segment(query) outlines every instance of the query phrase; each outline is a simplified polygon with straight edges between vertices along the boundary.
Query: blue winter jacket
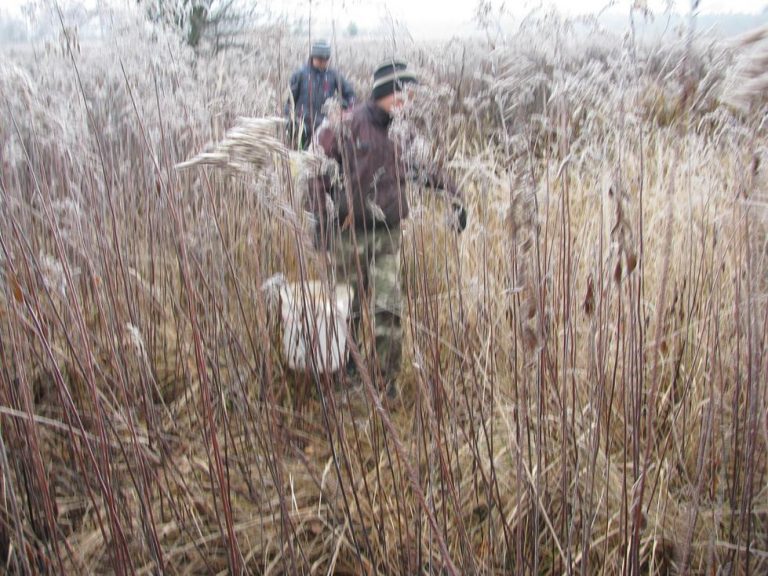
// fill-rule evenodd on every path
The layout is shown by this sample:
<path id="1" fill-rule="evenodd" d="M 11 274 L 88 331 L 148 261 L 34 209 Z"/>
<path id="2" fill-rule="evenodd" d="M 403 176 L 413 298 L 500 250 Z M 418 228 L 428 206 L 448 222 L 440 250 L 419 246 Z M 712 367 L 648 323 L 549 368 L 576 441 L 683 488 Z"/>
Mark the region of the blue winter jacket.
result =
<path id="1" fill-rule="evenodd" d="M 312 66 L 310 62 L 292 74 L 290 81 L 291 95 L 285 107 L 285 113 L 289 118 L 293 109 L 297 122 L 302 122 L 310 135 L 320 124 L 324 117 L 322 110 L 323 106 L 327 99 L 335 96 L 340 92 L 342 108 L 351 107 L 355 100 L 355 93 L 350 83 L 337 71 L 331 68 L 323 71 Z"/>

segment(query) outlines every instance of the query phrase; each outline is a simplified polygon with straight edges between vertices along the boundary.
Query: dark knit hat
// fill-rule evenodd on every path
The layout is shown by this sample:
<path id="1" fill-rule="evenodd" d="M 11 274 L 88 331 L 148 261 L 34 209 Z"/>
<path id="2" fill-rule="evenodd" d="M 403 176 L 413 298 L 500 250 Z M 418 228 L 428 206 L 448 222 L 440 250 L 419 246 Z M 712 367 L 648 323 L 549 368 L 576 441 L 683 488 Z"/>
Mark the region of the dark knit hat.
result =
<path id="1" fill-rule="evenodd" d="M 407 65 L 404 61 L 395 59 L 389 59 L 378 66 L 375 71 L 373 77 L 372 99 L 378 100 L 387 96 L 395 92 L 404 90 L 405 85 L 409 83 L 418 83 L 416 75 L 407 70 Z"/>
<path id="2" fill-rule="evenodd" d="M 326 40 L 316 40 L 311 46 L 310 57 L 313 57 L 325 59 L 329 59 L 331 55 L 331 47 L 330 43 Z"/>

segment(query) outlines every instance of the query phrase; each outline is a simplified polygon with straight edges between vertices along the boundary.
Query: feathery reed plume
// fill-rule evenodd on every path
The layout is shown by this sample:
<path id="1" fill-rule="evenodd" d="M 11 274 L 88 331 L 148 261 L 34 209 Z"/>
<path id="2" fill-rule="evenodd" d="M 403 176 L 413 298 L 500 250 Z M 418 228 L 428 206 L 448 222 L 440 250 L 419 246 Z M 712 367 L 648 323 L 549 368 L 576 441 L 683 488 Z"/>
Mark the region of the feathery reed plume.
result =
<path id="1" fill-rule="evenodd" d="M 227 131 L 223 140 L 215 144 L 212 151 L 202 152 L 191 159 L 176 165 L 177 170 L 184 170 L 197 166 L 211 166 L 229 173 L 258 174 L 267 168 L 275 158 L 282 159 L 289 159 L 300 167 L 300 171 L 306 171 L 322 161 L 311 153 L 290 151 L 277 135 L 284 126 L 284 120 L 278 117 L 266 118 L 256 118 L 240 117 L 233 128 Z"/>
<path id="2" fill-rule="evenodd" d="M 733 71 L 727 81 L 726 88 L 723 95 L 723 101 L 741 111 L 746 112 L 752 107 L 765 103 L 768 92 L 768 26 L 764 26 L 743 35 L 736 41 L 735 46 L 738 51 Z"/>

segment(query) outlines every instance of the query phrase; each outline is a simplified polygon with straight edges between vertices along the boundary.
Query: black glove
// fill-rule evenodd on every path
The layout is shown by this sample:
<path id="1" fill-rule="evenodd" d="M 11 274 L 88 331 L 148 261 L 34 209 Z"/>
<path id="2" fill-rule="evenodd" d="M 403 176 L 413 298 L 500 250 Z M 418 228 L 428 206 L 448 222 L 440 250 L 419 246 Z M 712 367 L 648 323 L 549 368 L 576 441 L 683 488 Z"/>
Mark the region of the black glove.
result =
<path id="1" fill-rule="evenodd" d="M 452 225 L 453 229 L 459 234 L 463 232 L 467 225 L 467 211 L 463 204 L 457 200 L 452 201 L 452 210 L 453 214 Z"/>

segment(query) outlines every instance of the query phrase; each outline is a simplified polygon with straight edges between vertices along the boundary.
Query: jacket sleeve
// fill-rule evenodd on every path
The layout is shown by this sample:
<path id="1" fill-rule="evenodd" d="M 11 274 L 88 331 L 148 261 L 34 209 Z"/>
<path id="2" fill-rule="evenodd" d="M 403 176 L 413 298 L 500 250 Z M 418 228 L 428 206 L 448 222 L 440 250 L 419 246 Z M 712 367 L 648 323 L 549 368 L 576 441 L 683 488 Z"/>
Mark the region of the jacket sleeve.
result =
<path id="1" fill-rule="evenodd" d="M 436 167 L 422 171 L 421 176 L 423 184 L 435 190 L 442 190 L 446 192 L 451 199 L 462 201 L 461 195 L 454 181 L 442 168 Z"/>
<path id="2" fill-rule="evenodd" d="M 297 69 L 291 76 L 289 83 L 290 94 L 284 108 L 284 113 L 287 118 L 293 113 L 296 102 L 298 102 L 300 96 L 302 77 L 302 71 Z"/>
<path id="3" fill-rule="evenodd" d="M 408 169 L 413 178 L 422 185 L 437 190 L 441 190 L 445 193 L 453 200 L 462 201 L 461 195 L 457 187 L 455 182 L 445 170 L 443 166 L 443 162 L 439 160 L 427 163 L 416 161 L 412 158 Z M 414 145 L 414 138 L 410 138 L 409 145 Z"/>
<path id="4" fill-rule="evenodd" d="M 334 193 L 334 175 L 327 170 L 323 170 L 308 180 L 307 208 L 319 218 L 327 217 L 327 195 L 333 199 Z M 340 168 L 342 161 L 342 155 L 340 149 L 339 135 L 329 125 L 325 125 L 316 135 L 316 144 L 324 153 L 328 159 L 336 162 Z"/>

